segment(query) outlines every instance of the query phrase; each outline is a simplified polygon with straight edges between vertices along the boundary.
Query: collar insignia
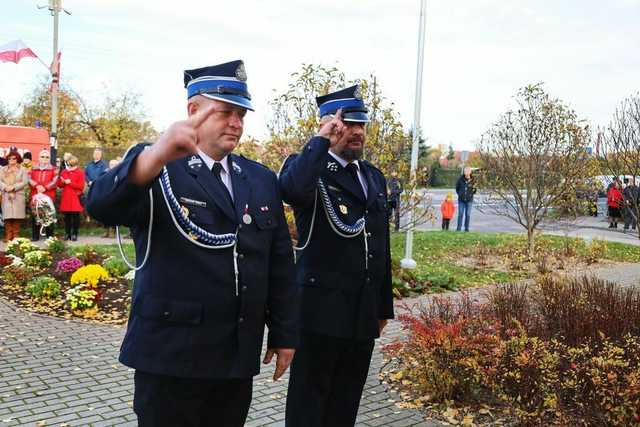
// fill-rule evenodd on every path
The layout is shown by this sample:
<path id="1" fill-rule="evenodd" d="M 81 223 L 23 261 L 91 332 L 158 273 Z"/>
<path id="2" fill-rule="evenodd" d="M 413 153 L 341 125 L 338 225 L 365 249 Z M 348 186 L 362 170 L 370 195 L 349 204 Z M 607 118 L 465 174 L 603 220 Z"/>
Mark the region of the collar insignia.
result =
<path id="1" fill-rule="evenodd" d="M 188 165 L 191 169 L 195 170 L 199 170 L 202 165 L 202 160 L 198 157 L 194 155 L 195 156 L 191 156 L 188 161 Z"/>
<path id="2" fill-rule="evenodd" d="M 232 163 L 232 167 L 234 171 L 238 174 L 240 174 L 242 173 L 242 169 L 241 168 L 237 163 L 233 162 Z"/>
<path id="3" fill-rule="evenodd" d="M 331 161 L 327 163 L 327 169 L 333 172 L 337 172 L 338 170 L 338 164 L 335 162 Z"/>

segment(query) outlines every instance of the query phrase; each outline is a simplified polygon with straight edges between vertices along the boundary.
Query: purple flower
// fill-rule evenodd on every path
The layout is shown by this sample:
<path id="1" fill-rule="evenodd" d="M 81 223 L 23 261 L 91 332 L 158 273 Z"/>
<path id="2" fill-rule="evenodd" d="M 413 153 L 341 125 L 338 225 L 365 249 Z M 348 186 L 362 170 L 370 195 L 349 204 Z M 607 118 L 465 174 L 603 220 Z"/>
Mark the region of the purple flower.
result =
<path id="1" fill-rule="evenodd" d="M 76 257 L 70 257 L 61 260 L 57 262 L 56 268 L 56 272 L 62 272 L 69 273 L 73 272 L 79 268 L 83 265 L 82 261 Z"/>

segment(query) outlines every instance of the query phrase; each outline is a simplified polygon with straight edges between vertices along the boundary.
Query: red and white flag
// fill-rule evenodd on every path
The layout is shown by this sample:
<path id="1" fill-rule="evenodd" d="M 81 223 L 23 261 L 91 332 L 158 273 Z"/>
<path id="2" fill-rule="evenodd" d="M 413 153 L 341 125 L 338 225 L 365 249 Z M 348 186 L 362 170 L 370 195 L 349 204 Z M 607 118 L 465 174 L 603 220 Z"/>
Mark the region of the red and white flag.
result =
<path id="1" fill-rule="evenodd" d="M 51 84 L 49 88 L 49 92 L 56 91 L 58 90 L 60 78 L 60 63 L 61 53 L 59 50 L 56 56 L 55 56 L 53 61 L 50 67 L 51 74 L 52 76 L 52 80 Z"/>
<path id="2" fill-rule="evenodd" d="M 0 46 L 0 62 L 13 62 L 17 64 L 22 58 L 29 57 L 38 58 L 37 55 L 20 40 L 15 40 Z"/>

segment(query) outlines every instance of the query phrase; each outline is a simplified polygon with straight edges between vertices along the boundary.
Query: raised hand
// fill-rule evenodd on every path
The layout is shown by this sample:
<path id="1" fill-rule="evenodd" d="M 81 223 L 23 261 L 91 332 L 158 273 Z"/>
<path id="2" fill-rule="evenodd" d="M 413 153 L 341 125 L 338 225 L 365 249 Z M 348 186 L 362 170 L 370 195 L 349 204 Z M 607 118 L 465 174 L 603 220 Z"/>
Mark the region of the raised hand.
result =
<path id="1" fill-rule="evenodd" d="M 344 124 L 342 120 L 342 111 L 343 110 L 339 109 L 334 116 L 327 116 L 323 117 L 320 123 L 320 128 L 317 134 L 319 136 L 326 138 L 330 140 L 330 146 L 333 147 L 338 144 L 340 140 L 344 130 Z"/>
<path id="2" fill-rule="evenodd" d="M 215 104 L 207 104 L 185 120 L 173 123 L 162 135 L 158 141 L 153 145 L 153 149 L 160 160 L 164 164 L 183 157 L 190 154 L 197 154 L 197 130 L 216 109 Z"/>
<path id="3" fill-rule="evenodd" d="M 145 185 L 152 181 L 160 172 L 167 163 L 191 154 L 197 154 L 197 130 L 216 109 L 215 104 L 208 104 L 197 111 L 187 119 L 173 123 L 162 135 L 159 140 L 148 149 L 143 151 L 136 160 L 134 165 L 129 174 L 129 178 L 132 183 L 139 185 Z"/>

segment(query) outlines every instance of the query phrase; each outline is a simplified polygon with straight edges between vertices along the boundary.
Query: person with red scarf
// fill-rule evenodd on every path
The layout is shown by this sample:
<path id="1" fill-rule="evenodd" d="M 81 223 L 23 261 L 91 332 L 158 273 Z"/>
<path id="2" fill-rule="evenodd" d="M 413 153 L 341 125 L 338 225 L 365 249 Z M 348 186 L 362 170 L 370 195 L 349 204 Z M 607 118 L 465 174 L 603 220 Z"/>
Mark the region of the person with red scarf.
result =
<path id="1" fill-rule="evenodd" d="M 609 219 L 610 223 L 609 228 L 617 228 L 617 224 L 621 217 L 621 209 L 624 204 L 624 197 L 621 191 L 621 186 L 620 182 L 616 180 L 607 193 L 607 203 L 608 207 Z"/>
<path id="2" fill-rule="evenodd" d="M 67 162 L 67 166 L 60 174 L 58 181 L 58 187 L 62 188 L 60 207 L 60 212 L 64 213 L 65 231 L 65 240 L 69 240 L 76 241 L 78 234 L 80 214 L 84 209 L 79 198 L 83 192 L 85 184 L 84 172 L 78 166 L 78 158 L 72 155 Z"/>
<path id="3" fill-rule="evenodd" d="M 30 172 L 31 204 L 33 205 L 33 198 L 38 194 L 44 194 L 49 197 L 54 201 L 58 176 L 56 168 L 51 165 L 49 150 L 43 149 L 39 155 L 39 163 L 33 166 Z M 37 223 L 35 213 L 32 216 L 32 241 L 39 241 L 40 233 L 40 228 Z M 54 224 L 45 228 L 46 237 L 52 237 L 54 232 Z"/>

